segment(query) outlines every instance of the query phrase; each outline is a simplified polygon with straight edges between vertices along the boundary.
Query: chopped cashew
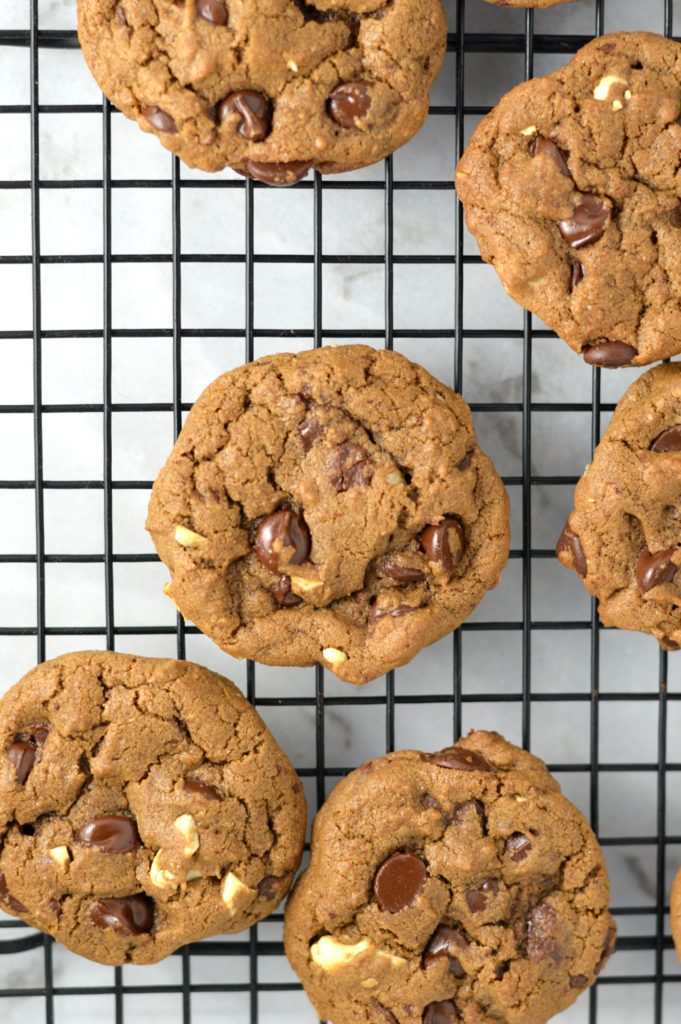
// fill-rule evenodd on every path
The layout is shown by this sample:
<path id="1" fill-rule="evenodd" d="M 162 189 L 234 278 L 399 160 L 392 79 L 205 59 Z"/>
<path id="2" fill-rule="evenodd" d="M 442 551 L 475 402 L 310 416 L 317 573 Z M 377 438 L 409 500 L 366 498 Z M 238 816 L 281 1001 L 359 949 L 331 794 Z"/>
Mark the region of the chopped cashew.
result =
<path id="1" fill-rule="evenodd" d="M 530 125 L 520 131 L 521 135 L 528 137 L 538 132 L 537 125 Z"/>
<path id="2" fill-rule="evenodd" d="M 361 982 L 361 986 L 365 988 L 374 988 L 378 986 L 378 980 L 374 978 L 368 978 Z"/>
<path id="3" fill-rule="evenodd" d="M 322 650 L 322 655 L 324 660 L 335 666 L 341 664 L 347 660 L 348 658 L 347 654 L 337 648 L 327 647 Z"/>
<path id="4" fill-rule="evenodd" d="M 370 944 L 366 938 L 353 945 L 347 945 L 339 942 L 330 935 L 324 935 L 310 947 L 310 954 L 312 961 L 324 970 L 329 970 L 346 965 L 369 948 Z"/>
<path id="5" fill-rule="evenodd" d="M 616 75 L 606 75 L 599 81 L 594 89 L 593 95 L 596 100 L 603 101 L 607 100 L 612 87 L 617 84 L 628 86 L 627 80 Z"/>
<path id="6" fill-rule="evenodd" d="M 390 485 L 394 486 L 405 483 L 405 480 L 402 474 L 399 470 L 394 470 L 385 478 Z"/>
<path id="7" fill-rule="evenodd" d="M 71 859 L 70 851 L 66 845 L 61 845 L 49 850 L 49 856 L 53 861 L 61 870 L 65 870 L 67 865 Z"/>
<path id="8" fill-rule="evenodd" d="M 175 828 L 186 842 L 183 851 L 185 857 L 191 857 L 198 851 L 200 843 L 198 831 L 195 820 L 191 814 L 185 814 L 178 817 L 173 824 Z"/>
<path id="9" fill-rule="evenodd" d="M 233 915 L 236 911 L 235 903 L 238 896 L 243 893 L 255 895 L 255 891 L 251 889 L 234 874 L 230 871 L 223 879 L 221 886 L 221 892 L 222 900 Z"/>
<path id="10" fill-rule="evenodd" d="M 323 586 L 323 581 L 294 576 L 291 576 L 290 579 L 292 588 L 296 591 L 301 591 L 305 593 L 318 589 Z"/>
<path id="11" fill-rule="evenodd" d="M 202 873 L 195 870 L 188 870 L 186 877 L 187 882 L 189 882 L 203 878 Z"/>
<path id="12" fill-rule="evenodd" d="M 197 547 L 205 543 L 206 538 L 199 534 L 181 525 L 177 525 L 175 529 L 175 539 L 182 547 L 189 548 Z"/>
<path id="13" fill-rule="evenodd" d="M 162 849 L 157 852 L 152 861 L 150 869 L 150 878 L 153 885 L 159 888 L 167 888 L 176 887 L 177 879 L 173 872 L 160 868 L 160 860 L 164 852 Z"/>
<path id="14" fill-rule="evenodd" d="M 406 959 L 381 950 L 378 950 L 376 954 L 377 958 L 390 960 L 391 966 L 398 967 L 409 963 Z"/>

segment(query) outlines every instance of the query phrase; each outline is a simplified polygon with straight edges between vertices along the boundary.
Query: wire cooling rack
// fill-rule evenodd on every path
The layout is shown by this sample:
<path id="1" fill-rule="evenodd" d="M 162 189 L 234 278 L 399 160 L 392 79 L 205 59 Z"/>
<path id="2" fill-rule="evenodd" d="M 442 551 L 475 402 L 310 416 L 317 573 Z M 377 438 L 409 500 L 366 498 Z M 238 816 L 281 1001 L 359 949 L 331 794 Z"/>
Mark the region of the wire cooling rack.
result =
<path id="1" fill-rule="evenodd" d="M 34 474 L 0 461 L 0 612 L 4 686 L 45 656 L 89 645 L 197 658 L 238 680 L 296 762 L 313 812 L 335 782 L 361 759 L 406 744 L 438 747 L 474 724 L 495 726 L 545 757 L 568 793 L 590 816 L 610 863 L 621 945 L 600 983 L 559 1019 L 566 1024 L 668 1024 L 681 1018 L 681 976 L 669 936 L 667 899 L 672 874 L 681 860 L 681 802 L 678 797 L 681 733 L 679 670 L 648 638 L 602 632 L 595 609 L 571 574 L 555 571 L 551 542 L 561 527 L 580 467 L 542 464 L 545 445 L 555 453 L 580 432 L 584 465 L 630 375 L 590 372 L 548 331 L 511 305 L 492 315 L 499 285 L 481 263 L 454 198 L 451 173 L 472 126 L 502 92 L 521 79 L 557 66 L 594 34 L 633 26 L 673 34 L 672 0 L 647 0 L 642 17 L 629 0 L 588 0 L 544 13 L 502 11 L 475 0 L 450 0 L 447 62 L 422 140 L 369 172 L 324 180 L 317 175 L 283 194 L 227 173 L 213 177 L 190 172 L 122 119 L 106 100 L 52 102 L 60 58 L 79 47 L 73 27 L 52 27 L 59 0 L 22 0 L 18 23 L 0 22 L 0 88 L 27 74 L 26 95 L 0 94 L 0 340 L 3 358 L 0 449 L 12 453 L 24 438 L 32 450 Z M 316 672 L 242 667 L 222 656 L 183 622 L 135 611 L 134 590 L 160 591 L 156 558 L 140 532 L 120 541 L 116 516 L 141 519 L 153 474 L 116 473 L 121 451 L 161 441 L 159 465 L 198 390 L 220 371 L 269 350 L 367 338 L 432 365 L 471 401 L 483 442 L 503 471 L 514 509 L 513 549 L 502 587 L 461 630 L 385 680 L 356 691 Z M 86 1021 L 263 1024 L 315 1019 L 283 956 L 280 912 L 245 935 L 199 943 L 154 968 L 99 969 L 11 919 L 0 920 L 0 995 L 6 1020 Z M 149 269 L 169 270 L 164 295 L 173 316 L 168 326 L 129 324 L 116 298 L 115 277 L 126 271 L 128 286 Z M 68 216 L 61 241 L 45 245 L 46 217 L 79 190 L 94 206 L 100 243 L 96 251 L 70 252 Z M 117 200 L 136 194 L 152 207 L 156 197 L 170 198 L 168 244 L 155 251 L 129 252 L 135 217 L 117 212 Z M 237 325 L 189 326 L 186 299 L 215 270 L 243 317 Z M 232 204 L 243 242 L 206 247 L 187 242 L 195 200 Z M 85 326 L 77 304 L 65 296 L 60 315 L 45 324 L 46 278 L 57 266 L 80 278 L 82 301 L 93 286 L 102 299 L 100 325 Z M 383 308 L 355 328 L 330 319 L 333 271 L 345 274 L 341 289 L 368 278 Z M 73 341 L 100 359 L 99 398 L 75 374 L 76 397 L 50 401 L 56 364 Z M 84 178 L 54 160 L 68 146 L 74 117 L 97 126 L 101 173 Z M 374 210 L 374 245 L 363 251 L 360 243 L 369 228 L 364 214 L 354 221 L 354 244 L 330 246 L 326 229 L 334 207 L 359 195 Z M 295 270 L 308 284 L 312 302 L 302 321 L 289 325 L 281 292 L 262 290 L 259 274 L 266 268 L 277 281 Z M 290 216 L 291 244 L 260 245 L 258 210 L 277 221 L 293 195 L 310 230 L 305 252 Z M 71 446 L 93 430 L 101 448 L 101 472 L 60 472 Z M 143 388 L 121 402 L 116 376 L 120 350 L 138 355 Z M 17 131 L 30 137 L 27 172 L 3 173 Z M 168 167 L 171 173 L 135 173 L 134 148 L 138 144 Z M 446 136 L 446 171 L 430 174 L 431 129 Z M 93 618 L 77 599 L 78 589 L 104 575 Z M 33 617 L 16 619 L 14 595 L 26 586 L 33 595 Z M 547 394 L 547 353 L 565 372 L 566 384 Z M 509 432 L 516 437 L 515 461 L 494 445 Z M 25 209 L 25 249 L 15 230 L 17 208 Z M 169 389 L 163 401 L 149 401 L 160 375 Z M 447 316 L 432 297 L 446 279 Z M 404 325 L 405 294 L 421 295 Z M 411 209 L 418 212 L 405 245 L 401 237 Z M 103 530 L 94 542 L 86 536 L 93 517 Z M 190 359 L 211 347 L 212 357 L 195 368 Z M 137 424 L 119 437 L 118 423 L 128 416 Z M 58 117 L 57 143 L 42 127 Z M 68 570 L 80 573 L 72 585 L 58 583 Z M 1 72 L 20 53 L 16 76 Z M 164 344 L 165 362 L 155 362 L 155 344 Z M 30 394 L 22 396 L 18 378 L 30 379 Z M 73 532 L 67 509 L 83 517 Z M 65 417 L 72 433 L 57 431 Z"/>

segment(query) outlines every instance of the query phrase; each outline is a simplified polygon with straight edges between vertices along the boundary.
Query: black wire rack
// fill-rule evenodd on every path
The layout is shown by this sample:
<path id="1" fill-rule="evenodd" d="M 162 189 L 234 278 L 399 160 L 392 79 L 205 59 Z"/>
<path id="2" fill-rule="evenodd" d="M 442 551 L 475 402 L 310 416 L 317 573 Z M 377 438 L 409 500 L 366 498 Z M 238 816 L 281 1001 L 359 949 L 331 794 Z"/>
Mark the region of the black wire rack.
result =
<path id="1" fill-rule="evenodd" d="M 0 405 L 0 420 L 17 413 L 32 417 L 35 474 L 33 479 L 1 479 L 0 492 L 33 492 L 35 513 L 35 550 L 27 554 L 0 554 L 0 566 L 34 565 L 37 599 L 34 625 L 0 627 L 0 638 L 35 637 L 35 660 L 43 662 L 50 637 L 66 637 L 78 647 L 94 643 L 126 647 L 125 637 L 175 635 L 177 657 L 184 657 L 188 639 L 198 632 L 179 617 L 175 626 L 118 625 L 115 616 L 115 566 L 155 561 L 153 553 L 119 553 L 114 543 L 114 501 L 118 491 L 149 491 L 151 480 L 119 480 L 114 477 L 113 417 L 120 412 L 171 413 L 175 435 L 190 404 L 183 400 L 182 343 L 191 338 L 244 339 L 243 361 L 253 360 L 257 339 L 300 339 L 321 347 L 324 338 L 358 340 L 358 331 L 330 328 L 323 318 L 324 267 L 334 264 L 377 265 L 384 268 L 384 323 L 381 330 L 361 330 L 361 339 L 389 347 L 404 337 L 426 344 L 441 338 L 454 348 L 452 385 L 466 395 L 463 352 L 478 339 L 515 338 L 522 349 L 522 401 L 471 403 L 475 412 L 512 412 L 521 418 L 522 472 L 504 478 L 521 505 L 521 544 L 510 553 L 521 574 L 519 617 L 512 621 L 470 621 L 453 635 L 449 689 L 402 691 L 392 672 L 378 696 L 347 688 L 330 696 L 323 671 L 317 668 L 311 695 L 262 697 L 256 692 L 256 665 L 248 662 L 245 679 L 248 698 L 259 708 L 304 708 L 314 713 L 315 730 L 307 765 L 300 766 L 313 810 L 323 801 L 328 786 L 349 770 L 329 764 L 325 742 L 329 714 L 338 706 L 380 707 L 384 712 L 384 736 L 372 754 L 396 747 L 396 713 L 400 706 L 431 705 L 451 716 L 452 737 L 462 732 L 465 705 L 505 702 L 520 709 L 522 744 L 531 746 L 534 715 L 544 702 L 584 702 L 589 712 L 589 757 L 584 763 L 550 764 L 554 772 L 586 778 L 591 822 L 598 833 L 601 805 L 599 781 L 608 773 L 647 772 L 655 781 L 655 834 L 601 837 L 607 855 L 615 849 L 650 847 L 654 856 L 654 901 L 614 907 L 622 935 L 619 950 L 604 977 L 580 1002 L 582 1016 L 568 1018 L 598 1024 L 604 1020 L 602 991 L 611 986 L 646 987 L 649 1008 L 619 1017 L 635 1024 L 668 1024 L 681 1018 L 681 980 L 667 930 L 670 849 L 681 850 L 681 835 L 668 834 L 668 790 L 677 793 L 681 761 L 668 759 L 669 713 L 681 690 L 668 684 L 668 657 L 662 651 L 654 668 L 656 687 L 620 690 L 601 687 L 602 637 L 594 602 L 585 620 L 541 621 L 533 604 L 533 564 L 553 557 L 552 549 L 533 547 L 533 488 L 575 485 L 577 476 L 540 475 L 532 471 L 533 414 L 559 412 L 589 414 L 591 448 L 599 442 L 602 417 L 615 406 L 602 400 L 600 370 L 593 370 L 590 402 L 537 402 L 533 397 L 533 351 L 552 333 L 534 328 L 531 316 L 525 313 L 521 330 L 470 329 L 464 321 L 465 269 L 482 261 L 464 252 L 464 220 L 450 181 L 404 180 L 395 176 L 392 158 L 386 160 L 381 180 L 323 179 L 317 174 L 294 188 L 310 195 L 313 215 L 312 252 L 306 255 L 256 252 L 255 210 L 263 185 L 249 181 L 186 175 L 175 157 L 169 179 L 112 177 L 112 118 L 116 113 L 108 102 L 63 104 L 44 102 L 40 81 L 41 50 L 78 48 L 76 32 L 41 29 L 40 0 L 26 0 L 26 27 L 0 30 L 0 66 L 9 46 L 29 49 L 30 97 L 28 104 L 0 104 L 0 129 L 3 115 L 24 114 L 30 125 L 30 180 L 0 180 L 0 189 L 30 194 L 31 254 L 0 256 L 0 266 L 29 264 L 32 277 L 32 327 L 28 330 L 3 330 L 3 300 L 0 294 L 0 341 L 22 342 L 32 350 L 33 392 L 31 403 Z M 19 999 L 21 1020 L 58 1022 L 64 997 L 105 998 L 90 1011 L 116 1023 L 156 1019 L 156 1010 L 141 1016 L 132 1010 L 134 996 L 174 996 L 182 1023 L 225 1020 L 238 1024 L 302 1018 L 303 1000 L 289 1018 L 263 1013 L 263 999 L 281 999 L 284 992 L 302 993 L 290 974 L 283 982 L 263 969 L 263 962 L 283 957 L 280 913 L 232 941 L 216 939 L 181 950 L 179 980 L 172 983 L 149 982 L 138 970 L 132 979 L 123 968 L 112 969 L 105 982 L 61 984 L 55 979 L 53 942 L 11 918 L 0 921 L 0 997 Z M 489 108 L 466 103 L 466 62 L 470 54 L 518 55 L 526 78 L 533 74 L 536 55 L 570 55 L 590 39 L 589 35 L 542 34 L 534 29 L 541 16 L 529 11 L 517 16 L 516 32 L 492 34 L 467 30 L 467 12 L 481 0 L 451 0 L 448 48 L 454 66 L 452 102 L 431 107 L 431 118 L 449 118 L 453 128 L 452 165 L 462 152 L 468 126 Z M 233 263 L 243 268 L 246 329 L 192 329 L 182 326 L 183 269 L 190 263 Z M 102 265 L 103 328 L 75 330 L 43 330 L 41 285 L 44 266 L 69 263 Z M 87 113 L 101 119 L 102 178 L 70 180 L 41 178 L 40 115 Z M 91 189 L 101 197 L 101 255 L 46 255 L 41 247 L 41 204 L 47 191 L 57 189 Z M 246 226 L 242 252 L 203 254 L 183 251 L 182 202 L 189 189 L 237 190 L 243 199 Z M 112 302 L 113 266 L 138 262 L 168 263 L 172 269 L 172 328 L 117 329 Z M 115 403 L 112 385 L 112 349 L 118 338 L 169 338 L 172 346 L 172 401 L 159 403 Z M 114 255 L 112 199 L 116 189 L 171 189 L 172 252 L 140 255 Z M 384 252 L 377 255 L 337 255 L 324 251 L 322 227 L 325 200 L 333 190 L 380 191 L 384 206 Z M 100 479 L 62 480 L 45 476 L 44 446 L 51 414 L 87 412 L 102 415 L 103 471 Z M 454 278 L 453 326 L 442 329 L 395 328 L 395 268 L 401 265 L 451 265 Z M 259 263 L 308 265 L 313 280 L 313 318 L 308 329 L 256 328 L 255 269 Z M 103 493 L 103 553 L 62 555 L 47 552 L 44 501 L 48 491 L 88 490 Z M 44 403 L 44 349 L 52 342 L 75 337 L 102 347 L 103 367 L 102 402 Z M 46 567 L 53 563 L 102 566 L 105 580 L 105 620 L 102 626 L 50 626 L 46 606 Z M 395 196 L 425 190 L 450 191 L 453 253 L 413 256 L 395 252 Z M 468 692 L 463 683 L 463 635 L 481 631 L 520 635 L 520 685 L 516 693 Z M 576 631 L 589 637 L 589 688 L 556 694 L 533 686 L 533 642 L 541 631 Z M 647 762 L 603 762 L 600 752 L 602 706 L 620 700 L 655 706 L 658 757 Z M 42 981 L 25 988 L 14 984 L 13 960 L 29 950 L 42 950 Z M 673 35 L 673 0 L 648 0 L 645 15 L 650 29 Z M 244 996 L 239 1009 L 197 1010 L 198 1000 L 205 993 Z M 612 0 L 591 0 L 592 34 L 602 34 Z M 220 981 L 197 980 L 204 957 L 220 959 Z M 239 957 L 249 965 L 237 980 L 232 967 Z"/>

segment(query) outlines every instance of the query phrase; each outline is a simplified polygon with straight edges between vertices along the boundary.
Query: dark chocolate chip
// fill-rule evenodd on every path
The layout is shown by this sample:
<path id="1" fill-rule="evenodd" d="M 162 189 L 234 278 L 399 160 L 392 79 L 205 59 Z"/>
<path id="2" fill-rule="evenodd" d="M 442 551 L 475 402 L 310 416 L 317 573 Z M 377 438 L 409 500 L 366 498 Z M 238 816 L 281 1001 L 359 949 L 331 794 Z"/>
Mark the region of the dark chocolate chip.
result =
<path id="1" fill-rule="evenodd" d="M 651 445 L 651 450 L 655 452 L 672 452 L 681 451 L 681 423 L 666 430 L 659 435 Z"/>
<path id="2" fill-rule="evenodd" d="M 530 852 L 533 848 L 533 844 L 526 836 L 519 832 L 514 832 L 508 839 L 506 843 L 506 850 L 511 856 L 512 861 L 519 863 L 527 859 Z"/>
<path id="3" fill-rule="evenodd" d="M 641 592 L 645 593 L 662 584 L 672 582 L 679 569 L 672 561 L 672 557 L 677 549 L 672 547 L 656 553 L 652 553 L 644 546 L 637 559 L 635 569 L 638 587 Z"/>
<path id="4" fill-rule="evenodd" d="M 423 956 L 423 967 L 427 968 L 430 964 L 440 959 L 448 957 L 452 960 L 450 970 L 458 979 L 465 975 L 456 954 L 465 951 L 470 944 L 464 933 L 459 929 L 441 925 L 436 931 L 428 943 Z"/>
<path id="5" fill-rule="evenodd" d="M 383 1020 L 388 1024 L 399 1024 L 399 1023 L 393 1013 L 386 1007 L 381 1004 L 376 1002 L 374 1005 L 377 1012 L 381 1014 Z"/>
<path id="6" fill-rule="evenodd" d="M 611 210 L 605 204 L 601 198 L 592 194 L 582 194 L 579 201 L 574 209 L 572 218 L 559 222 L 559 229 L 563 237 L 573 249 L 577 249 L 596 242 L 603 236 L 611 218 Z"/>
<path id="7" fill-rule="evenodd" d="M 470 467 L 472 462 L 473 454 L 472 452 L 468 452 L 460 462 L 458 463 L 457 468 L 462 471 Z"/>
<path id="8" fill-rule="evenodd" d="M 30 739 L 32 739 L 37 747 L 43 747 L 51 730 L 48 724 L 35 724 L 28 727 L 26 731 Z"/>
<path id="9" fill-rule="evenodd" d="M 600 342 L 584 349 L 583 354 L 584 361 L 590 365 L 611 368 L 619 367 L 630 363 L 638 354 L 637 350 L 633 347 L 620 341 L 615 340 Z"/>
<path id="10" fill-rule="evenodd" d="M 499 890 L 499 883 L 494 879 L 487 879 L 478 890 L 468 890 L 465 895 L 467 905 L 471 913 L 478 913 L 486 909 L 488 900 L 497 897 Z"/>
<path id="11" fill-rule="evenodd" d="M 258 894 L 262 899 L 271 900 L 276 896 L 280 888 L 282 880 L 280 877 L 271 876 L 267 876 L 258 884 Z"/>
<path id="12" fill-rule="evenodd" d="M 507 961 L 502 964 L 495 965 L 495 977 L 497 981 L 501 981 L 510 968 L 509 962 Z"/>
<path id="13" fill-rule="evenodd" d="M 296 607 L 302 604 L 304 600 L 291 591 L 291 582 L 290 577 L 286 575 L 281 575 L 277 583 L 270 587 L 270 591 L 275 601 L 278 606 L 287 608 Z"/>
<path id="14" fill-rule="evenodd" d="M 401 583 L 421 582 L 426 579 L 426 575 L 421 569 L 412 566 L 402 565 L 393 558 L 389 557 L 377 565 L 377 572 L 379 576 L 389 578 Z"/>
<path id="15" fill-rule="evenodd" d="M 184 778 L 184 789 L 189 792 L 210 801 L 222 800 L 222 795 L 215 787 L 199 779 L 191 777 Z"/>
<path id="16" fill-rule="evenodd" d="M 158 131 L 166 133 L 173 134 L 178 132 L 177 124 L 171 116 L 157 106 L 148 106 L 143 108 L 143 113 L 150 125 Z"/>
<path id="17" fill-rule="evenodd" d="M 27 913 L 27 908 L 14 897 L 10 893 L 4 873 L 0 871 L 0 902 L 13 911 L 18 914 Z"/>
<path id="18" fill-rule="evenodd" d="M 366 117 L 371 105 L 371 99 L 366 82 L 357 81 L 342 84 L 333 90 L 328 101 L 328 111 L 331 118 L 342 128 L 351 129 L 357 127 L 356 121 Z"/>
<path id="19" fill-rule="evenodd" d="M 430 794 L 427 793 L 422 796 L 421 801 L 422 807 L 427 810 L 435 810 L 442 815 L 442 808 L 438 800 Z"/>
<path id="20" fill-rule="evenodd" d="M 556 546 L 556 555 L 560 558 L 561 553 L 565 553 L 568 557 L 570 561 L 570 565 L 583 579 L 587 573 L 587 561 L 579 538 L 567 523 Z"/>
<path id="21" fill-rule="evenodd" d="M 681 649 L 681 645 L 677 642 L 673 641 L 668 637 L 664 637 L 658 641 L 662 649 L 668 652 L 673 652 L 677 651 Z"/>
<path id="22" fill-rule="evenodd" d="M 574 291 L 575 289 L 581 282 L 585 276 L 583 265 L 578 260 L 571 260 L 571 291 Z"/>
<path id="23" fill-rule="evenodd" d="M 617 940 L 617 933 L 615 928 L 610 928 L 607 933 L 606 938 L 600 960 L 595 969 L 595 974 L 600 974 L 603 969 L 614 952 L 615 952 Z"/>
<path id="24" fill-rule="evenodd" d="M 356 487 L 364 487 L 369 485 L 373 477 L 373 464 L 365 449 L 358 445 L 351 442 L 343 442 L 335 451 L 329 459 L 329 473 L 331 484 L 339 494 Z"/>
<path id="25" fill-rule="evenodd" d="M 533 157 L 541 155 L 545 155 L 549 157 L 560 172 L 565 176 L 572 180 L 572 176 L 568 167 L 567 163 L 563 154 L 556 144 L 550 139 L 538 135 L 533 140 L 530 146 L 530 153 Z"/>
<path id="26" fill-rule="evenodd" d="M 454 1003 L 449 1000 L 430 1003 L 425 1009 L 422 1020 L 424 1024 L 453 1024 L 461 1019 Z"/>
<path id="27" fill-rule="evenodd" d="M 470 750 L 460 745 L 455 745 L 439 752 L 423 755 L 424 760 L 444 768 L 466 771 L 495 772 L 495 768 L 477 751 Z"/>
<path id="28" fill-rule="evenodd" d="M 238 123 L 238 131 L 241 136 L 250 141 L 257 142 L 264 140 L 270 132 L 272 119 L 272 105 L 270 100 L 263 94 L 254 90 L 243 90 L 232 93 L 219 103 L 217 109 L 217 120 L 222 122 L 232 115 L 237 115 L 240 119 Z"/>
<path id="29" fill-rule="evenodd" d="M 392 913 L 396 913 L 410 906 L 416 901 L 426 882 L 427 870 L 424 860 L 412 853 L 395 853 L 379 867 L 373 882 L 373 890 L 380 910 Z"/>
<path id="30" fill-rule="evenodd" d="M 226 25 L 228 18 L 228 14 L 226 5 L 224 0 L 197 0 L 196 10 L 198 16 L 216 25 Z"/>
<path id="31" fill-rule="evenodd" d="M 14 767 L 16 780 L 20 785 L 24 785 L 33 768 L 36 756 L 36 749 L 33 743 L 19 740 L 11 744 L 8 750 L 8 757 L 10 762 Z"/>
<path id="32" fill-rule="evenodd" d="M 281 566 L 301 564 L 307 560 L 311 547 L 311 540 L 309 530 L 301 514 L 288 510 L 280 510 L 268 516 L 259 523 L 255 533 L 255 552 L 261 563 L 271 572 L 278 572 Z"/>
<path id="33" fill-rule="evenodd" d="M 111 929 L 120 935 L 126 937 L 134 936 L 150 932 L 153 928 L 154 916 L 154 908 L 153 901 L 142 894 L 117 898 L 103 898 L 96 901 L 91 908 L 91 916 L 95 925 L 103 929 Z"/>
<path id="34" fill-rule="evenodd" d="M 420 536 L 420 542 L 429 562 L 441 565 L 445 572 L 450 575 L 463 556 L 465 549 L 465 536 L 463 528 L 458 519 L 451 517 L 446 517 L 438 524 L 425 527 Z"/>
<path id="35" fill-rule="evenodd" d="M 305 453 L 309 452 L 317 439 L 321 436 L 323 430 L 317 416 L 313 415 L 305 419 L 298 427 L 298 433 L 301 439 Z"/>
<path id="36" fill-rule="evenodd" d="M 391 609 L 386 609 L 375 606 L 369 611 L 368 618 L 368 623 L 373 623 L 386 617 L 395 618 L 410 614 L 418 610 L 418 608 L 409 605 L 401 604 Z"/>
<path id="37" fill-rule="evenodd" d="M 534 962 L 550 960 L 557 966 L 563 961 L 564 957 L 562 949 L 556 933 L 558 924 L 556 912 L 550 905 L 544 902 L 539 904 L 530 911 L 527 917 L 527 954 L 529 959 Z"/>
<path id="38" fill-rule="evenodd" d="M 78 833 L 78 840 L 84 847 L 95 847 L 103 853 L 110 854 L 121 854 L 128 853 L 142 846 L 135 821 L 129 817 L 114 815 L 104 815 L 95 818 L 83 825 Z"/>
<path id="39" fill-rule="evenodd" d="M 243 173 L 247 176 L 269 185 L 281 187 L 292 185 L 302 180 L 308 173 L 313 163 L 305 161 L 283 162 L 265 162 L 247 159 L 244 164 Z"/>
<path id="40" fill-rule="evenodd" d="M 62 908 L 60 903 L 55 899 L 50 899 L 49 904 L 48 904 L 50 908 L 57 918 L 60 918 L 62 915 Z"/>
<path id="41" fill-rule="evenodd" d="M 583 975 L 575 975 L 570 978 L 570 986 L 573 988 L 585 988 L 588 984 L 588 978 Z"/>

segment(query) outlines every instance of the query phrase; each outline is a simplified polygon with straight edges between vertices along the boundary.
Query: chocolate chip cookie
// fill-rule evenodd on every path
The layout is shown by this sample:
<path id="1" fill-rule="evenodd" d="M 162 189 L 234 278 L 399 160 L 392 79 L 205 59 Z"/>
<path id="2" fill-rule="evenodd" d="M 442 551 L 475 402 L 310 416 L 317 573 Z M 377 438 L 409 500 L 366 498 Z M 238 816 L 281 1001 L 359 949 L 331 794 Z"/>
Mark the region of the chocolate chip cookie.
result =
<path id="1" fill-rule="evenodd" d="M 652 633 L 666 650 L 677 650 L 681 643 L 681 555 L 679 520 L 681 516 L 681 363 L 674 363 L 653 368 L 636 381 L 621 400 L 592 461 L 575 489 L 575 508 L 555 549 L 559 560 L 578 574 L 591 594 L 599 599 L 599 614 L 604 625 Z"/>
<path id="2" fill-rule="evenodd" d="M 79 36 L 85 57 L 98 84 L 117 107 L 191 166 L 214 172 L 227 166 L 270 185 L 287 185 L 302 179 L 312 167 L 326 174 L 348 171 L 380 160 L 408 141 L 424 123 L 428 112 L 429 90 L 443 62 L 446 45 L 446 20 L 439 0 L 250 0 L 78 0 Z"/>
<path id="3" fill-rule="evenodd" d="M 681 179 L 676 172 L 681 148 L 681 44 L 649 33 L 620 33 L 595 39 L 581 50 L 569 64 L 545 78 L 532 80 L 513 89 L 478 126 L 456 172 L 456 188 L 465 208 L 468 226 L 478 240 L 483 259 L 495 267 L 508 294 L 538 316 L 590 364 L 605 367 L 647 364 L 681 351 L 681 265 L 677 259 L 681 238 Z"/>
<path id="4" fill-rule="evenodd" d="M 355 345 L 269 356 L 225 374 L 208 387 L 193 408 L 168 461 L 153 487 L 147 525 L 157 549 L 173 576 L 166 590 L 181 612 L 231 655 L 277 665 L 325 665 L 343 680 L 361 684 L 410 659 L 420 649 L 456 628 L 498 580 L 509 551 L 508 498 L 490 460 L 478 449 L 469 408 L 461 397 L 399 354 Z"/>
<path id="5" fill-rule="evenodd" d="M 305 830 L 305 800 L 297 775 L 255 711 L 230 682 L 191 663 L 98 652 L 83 652 L 58 658 L 31 671 L 0 702 L 0 907 L 56 938 L 73 951 L 103 964 L 154 963 L 180 946 L 214 934 L 239 932 L 269 914 L 285 895 L 300 860 Z"/>
<path id="6" fill-rule="evenodd" d="M 310 867 L 302 874 L 286 906 L 285 950 L 320 1017 L 339 1024 L 542 1024 L 567 1007 L 595 980 L 614 950 L 616 931 L 608 909 L 609 885 L 603 854 L 584 816 L 567 800 L 542 762 L 493 733 L 476 732 L 440 753 L 397 752 L 363 765 L 338 785 L 314 821 Z"/>
<path id="7" fill-rule="evenodd" d="M 681 870 L 679 870 L 674 880 L 671 895 L 670 916 L 672 932 L 678 956 L 681 960 Z"/>

